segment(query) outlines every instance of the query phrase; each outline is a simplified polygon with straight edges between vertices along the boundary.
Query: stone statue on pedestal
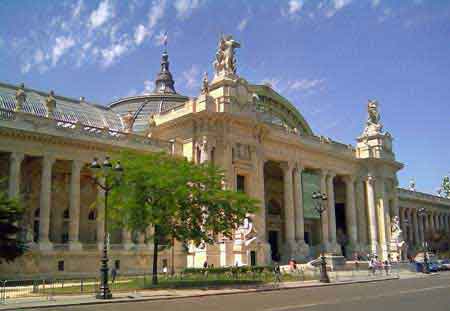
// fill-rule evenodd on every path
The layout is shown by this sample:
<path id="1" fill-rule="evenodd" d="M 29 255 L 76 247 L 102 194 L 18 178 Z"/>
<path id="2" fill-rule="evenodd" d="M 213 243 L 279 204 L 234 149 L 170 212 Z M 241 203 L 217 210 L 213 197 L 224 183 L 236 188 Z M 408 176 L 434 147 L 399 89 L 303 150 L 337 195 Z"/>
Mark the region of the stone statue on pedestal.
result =
<path id="1" fill-rule="evenodd" d="M 54 114 L 53 113 L 56 107 L 56 100 L 54 96 L 54 92 L 55 91 L 51 90 L 48 96 L 45 101 L 45 104 L 47 108 L 47 117 L 49 117 Z"/>
<path id="2" fill-rule="evenodd" d="M 369 100 L 368 105 L 368 118 L 366 124 L 366 126 L 364 132 L 365 135 L 369 135 L 378 134 L 382 132 L 383 127 L 380 121 L 380 114 L 378 110 L 378 102 L 375 100 Z"/>
<path id="3" fill-rule="evenodd" d="M 125 116 L 124 117 L 123 115 L 122 120 L 124 126 L 124 130 L 127 134 L 128 133 L 132 131 L 132 127 L 134 122 L 134 117 L 130 110 Z"/>
<path id="4" fill-rule="evenodd" d="M 227 35 L 221 37 L 216 55 L 216 59 L 214 62 L 215 73 L 215 77 L 228 76 L 234 76 L 236 73 L 236 67 L 235 48 L 240 48 L 240 43 L 234 40 L 231 35 Z"/>
<path id="5" fill-rule="evenodd" d="M 400 256 L 402 252 L 406 245 L 402 232 L 403 232 L 400 227 L 400 220 L 398 216 L 394 216 L 391 220 L 391 232 L 390 251 L 391 255 L 398 256 L 396 255 Z"/>
<path id="6" fill-rule="evenodd" d="M 204 76 L 202 82 L 201 94 L 203 94 L 208 95 L 209 93 L 209 86 L 208 75 L 206 71 L 204 74 Z"/>
<path id="7" fill-rule="evenodd" d="M 21 84 L 15 95 L 16 101 L 16 106 L 15 111 L 21 111 L 25 102 L 26 98 L 26 94 L 24 88 L 24 83 L 21 83 Z"/>

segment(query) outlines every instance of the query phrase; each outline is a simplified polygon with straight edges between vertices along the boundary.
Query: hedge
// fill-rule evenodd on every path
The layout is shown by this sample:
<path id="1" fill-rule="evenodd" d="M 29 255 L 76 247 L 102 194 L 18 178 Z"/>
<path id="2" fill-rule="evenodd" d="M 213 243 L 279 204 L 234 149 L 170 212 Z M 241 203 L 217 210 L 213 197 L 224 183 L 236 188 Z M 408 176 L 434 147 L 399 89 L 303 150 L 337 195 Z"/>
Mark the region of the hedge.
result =
<path id="1" fill-rule="evenodd" d="M 256 273 L 269 272 L 273 272 L 273 267 L 269 265 L 267 266 L 232 266 L 228 267 L 198 268 L 185 268 L 182 273 L 191 274 L 205 274 L 206 271 L 209 274 L 214 274 L 237 273 L 243 273 L 252 272 Z"/>

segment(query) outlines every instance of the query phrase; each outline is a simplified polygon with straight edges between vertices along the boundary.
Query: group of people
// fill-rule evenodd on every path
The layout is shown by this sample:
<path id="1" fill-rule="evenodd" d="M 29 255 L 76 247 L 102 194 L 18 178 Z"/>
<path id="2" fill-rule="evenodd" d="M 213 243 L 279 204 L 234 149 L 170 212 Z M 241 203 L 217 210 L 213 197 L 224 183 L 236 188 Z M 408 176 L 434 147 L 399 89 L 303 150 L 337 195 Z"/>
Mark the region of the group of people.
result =
<path id="1" fill-rule="evenodd" d="M 386 275 L 390 275 L 392 268 L 392 264 L 393 262 L 390 254 L 389 253 L 387 259 L 383 261 L 379 260 L 377 255 L 369 256 L 369 260 L 368 265 L 369 273 L 372 273 L 374 276 L 376 272 L 379 271 L 382 273 L 383 269 L 385 271 Z"/>

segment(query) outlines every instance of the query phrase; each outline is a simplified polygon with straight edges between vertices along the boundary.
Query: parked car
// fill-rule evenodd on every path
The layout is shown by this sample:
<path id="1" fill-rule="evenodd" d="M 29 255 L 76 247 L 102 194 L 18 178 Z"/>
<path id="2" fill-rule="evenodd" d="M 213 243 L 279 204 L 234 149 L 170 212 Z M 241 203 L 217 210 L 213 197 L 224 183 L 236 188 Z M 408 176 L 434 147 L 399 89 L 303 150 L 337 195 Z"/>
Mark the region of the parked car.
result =
<path id="1" fill-rule="evenodd" d="M 445 259 L 440 261 L 441 269 L 442 270 L 450 270 L 450 259 Z"/>

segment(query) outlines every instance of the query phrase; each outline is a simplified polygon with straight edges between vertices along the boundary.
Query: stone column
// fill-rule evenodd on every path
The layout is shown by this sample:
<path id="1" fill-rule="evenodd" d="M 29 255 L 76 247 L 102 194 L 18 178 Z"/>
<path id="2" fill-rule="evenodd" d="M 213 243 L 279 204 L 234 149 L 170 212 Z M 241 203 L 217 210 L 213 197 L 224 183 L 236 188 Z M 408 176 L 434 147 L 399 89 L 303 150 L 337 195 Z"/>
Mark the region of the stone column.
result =
<path id="1" fill-rule="evenodd" d="M 349 237 L 349 241 L 352 249 L 350 251 L 354 250 L 357 242 L 357 224 L 355 202 L 355 193 L 354 184 L 355 180 L 353 176 L 345 176 L 344 180 L 346 184 L 346 194 L 345 209 L 347 228 L 347 232 Z"/>
<path id="2" fill-rule="evenodd" d="M 79 240 L 79 230 L 80 208 L 80 175 L 83 162 L 74 160 L 71 167 L 70 190 L 70 199 L 69 214 L 70 218 L 69 229 L 69 250 L 81 250 L 82 246 Z"/>
<path id="3" fill-rule="evenodd" d="M 289 255 L 285 252 L 284 256 L 288 255 L 287 259 L 292 256 L 292 252 L 295 248 L 295 221 L 293 195 L 293 164 L 290 162 L 286 163 L 282 163 L 281 168 L 283 169 L 284 193 L 284 215 L 285 231 L 286 245 L 285 247 Z"/>
<path id="4" fill-rule="evenodd" d="M 364 185 L 362 180 L 358 178 L 356 181 L 356 191 L 357 201 L 356 206 L 358 222 L 357 221 L 358 227 L 358 240 L 361 250 L 364 251 L 368 243 L 367 232 L 367 220 L 365 200 L 364 189 Z"/>
<path id="5" fill-rule="evenodd" d="M 430 216 L 428 212 L 427 212 L 424 217 L 424 240 L 426 243 L 427 239 L 427 235 L 430 231 L 431 233 L 430 220 Z"/>
<path id="6" fill-rule="evenodd" d="M 419 222 L 417 212 L 415 209 L 412 209 L 412 216 L 413 222 L 412 226 L 413 228 L 415 245 L 420 245 L 421 243 L 421 241 L 419 229 Z"/>
<path id="7" fill-rule="evenodd" d="M 133 241 L 132 240 L 132 234 L 128 229 L 124 228 L 123 230 L 122 228 L 122 245 L 125 250 L 131 250 L 134 245 Z"/>
<path id="8" fill-rule="evenodd" d="M 102 251 L 103 247 L 104 238 L 105 230 L 104 232 L 105 212 L 104 206 L 105 202 L 105 194 L 104 190 L 97 186 L 97 200 L 96 204 L 97 214 L 96 220 L 97 228 L 97 244 L 100 251 Z M 103 184 L 104 184 L 103 181 L 99 181 Z"/>
<path id="9" fill-rule="evenodd" d="M 296 238 L 298 243 L 302 245 L 306 244 L 305 243 L 304 236 L 304 213 L 303 198 L 302 175 L 303 167 L 298 164 L 295 171 L 294 182 L 294 188 L 295 210 L 295 216 L 296 222 L 295 226 L 296 230 Z"/>
<path id="10" fill-rule="evenodd" d="M 270 245 L 268 242 L 266 227 L 266 217 L 267 213 L 266 208 L 265 198 L 264 167 L 266 162 L 262 150 L 257 147 L 252 149 L 251 159 L 252 159 L 254 166 L 254 172 L 251 176 L 252 180 L 251 195 L 260 201 L 259 209 L 256 213 L 253 218 L 252 218 L 255 226 L 257 238 L 256 249 L 257 264 L 269 264 L 271 261 L 271 252 Z"/>
<path id="11" fill-rule="evenodd" d="M 408 224 L 408 238 L 407 240 L 410 245 L 413 245 L 414 243 L 414 235 L 413 228 L 414 230 L 413 221 L 412 209 L 408 209 L 407 214 Z"/>
<path id="12" fill-rule="evenodd" d="M 327 207 L 322 214 L 322 243 L 324 247 L 325 250 L 328 250 L 330 245 L 329 240 L 329 220 L 328 213 L 329 215 L 328 207 L 327 205 Z M 327 171 L 325 170 L 321 170 L 320 175 L 320 192 L 326 194 L 327 192 Z M 325 202 L 323 202 L 323 204 L 328 204 Z"/>
<path id="13" fill-rule="evenodd" d="M 52 168 L 55 161 L 54 157 L 45 155 L 42 159 L 41 189 L 40 198 L 40 213 L 39 236 L 39 249 L 47 251 L 52 249 L 52 244 L 49 239 L 50 221 L 51 210 L 52 184 Z"/>
<path id="14" fill-rule="evenodd" d="M 416 212 L 417 217 L 419 226 L 420 244 L 420 245 L 424 245 L 423 244 L 425 240 L 425 234 L 424 217 L 422 216 L 419 217 Z"/>
<path id="15" fill-rule="evenodd" d="M 369 231 L 368 229 L 369 235 L 370 252 L 373 254 L 377 253 L 378 244 L 377 225 L 376 203 L 375 200 L 375 193 L 374 189 L 375 179 L 374 177 L 369 175 L 366 181 L 367 205 L 367 216 Z"/>
<path id="16" fill-rule="evenodd" d="M 376 180 L 377 204 L 377 217 L 378 225 L 379 249 L 379 255 L 382 260 L 387 259 L 387 250 L 388 252 L 387 246 L 386 221 L 386 206 L 387 208 L 386 199 L 384 180 L 380 178 Z"/>
<path id="17" fill-rule="evenodd" d="M 24 154 L 22 153 L 16 152 L 12 152 L 10 155 L 9 170 L 9 191 L 8 193 L 10 198 L 15 198 L 19 197 L 20 191 L 21 169 L 21 165 L 24 158 Z"/>
<path id="18" fill-rule="evenodd" d="M 327 184 L 328 206 L 327 210 L 328 210 L 329 233 L 329 239 L 331 246 L 331 250 L 334 252 L 338 252 L 341 250 L 340 249 L 337 244 L 336 233 L 336 223 L 335 204 L 334 185 L 333 181 L 335 176 L 337 176 L 333 173 L 329 173 L 327 180 Z"/>
<path id="19" fill-rule="evenodd" d="M 403 238 L 403 239 L 407 240 L 407 225 L 405 221 L 406 219 L 405 214 L 406 216 L 406 208 L 400 208 L 399 217 L 401 227 Z"/>

